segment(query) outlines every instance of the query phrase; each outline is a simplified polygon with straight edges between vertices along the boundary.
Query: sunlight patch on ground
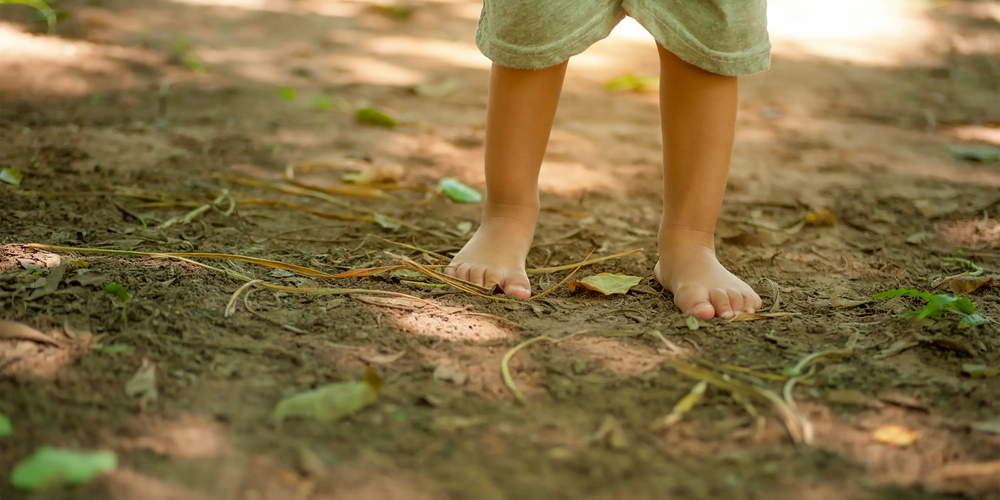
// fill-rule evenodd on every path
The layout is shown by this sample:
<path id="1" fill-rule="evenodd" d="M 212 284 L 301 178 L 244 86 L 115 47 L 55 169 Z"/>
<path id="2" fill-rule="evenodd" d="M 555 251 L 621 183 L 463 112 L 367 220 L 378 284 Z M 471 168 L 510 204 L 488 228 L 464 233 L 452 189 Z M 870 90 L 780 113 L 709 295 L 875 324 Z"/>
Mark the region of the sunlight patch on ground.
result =
<path id="1" fill-rule="evenodd" d="M 229 451 L 229 443 L 223 427 L 217 423 L 204 417 L 189 415 L 171 421 L 155 420 L 139 423 L 141 435 L 134 438 L 121 439 L 115 446 L 128 449 L 148 449 L 159 455 L 182 459 L 209 458 L 220 456 Z"/>
<path id="2" fill-rule="evenodd" d="M 399 330 L 408 335 L 431 337 L 454 342 L 472 342 L 481 343 L 505 340 L 516 339 L 517 335 L 505 328 L 496 325 L 494 321 L 479 317 L 456 314 L 443 315 L 429 310 L 425 313 L 408 312 L 401 314 L 397 312 L 381 309 L 385 315 Z"/>
<path id="3" fill-rule="evenodd" d="M 626 190 L 622 183 L 611 171 L 601 170 L 583 163 L 569 162 L 545 161 L 542 166 L 538 182 L 540 191 L 570 197 L 577 196 L 585 192 L 622 193 Z"/>
<path id="4" fill-rule="evenodd" d="M 871 65 L 902 65 L 906 58 L 923 52 L 923 44 L 937 34 L 934 25 L 917 11 L 920 5 L 893 0 L 771 0 L 768 4 L 768 28 L 774 47 L 774 54 L 785 56 L 813 57 L 817 56 Z"/>
<path id="5" fill-rule="evenodd" d="M 71 365 L 76 357 L 89 351 L 93 336 L 89 333 L 83 333 L 77 336 L 58 330 L 44 333 L 28 325 L 7 321 L 0 321 L 0 372 L 0 376 L 30 379 L 52 379 L 57 377 L 63 369 Z"/>
<path id="6" fill-rule="evenodd" d="M 958 139 L 965 141 L 977 141 L 988 142 L 996 145 L 1000 145 L 1000 128 L 996 128 L 981 126 L 961 126 L 950 129 L 951 135 Z"/>
<path id="7" fill-rule="evenodd" d="M 968 247 L 979 248 L 985 247 L 993 249 L 1000 248 L 1000 219 L 984 217 L 980 214 L 978 217 L 944 222 L 939 226 L 938 231 L 943 238 L 950 243 Z"/>
<path id="8" fill-rule="evenodd" d="M 456 66 L 475 69 L 487 69 L 491 67 L 491 63 L 478 49 L 474 44 L 408 36 L 384 36 L 371 39 L 365 43 L 366 48 L 375 54 L 386 56 L 410 56 L 420 58 L 439 59 Z"/>
<path id="9" fill-rule="evenodd" d="M 655 369 L 666 359 L 674 356 L 656 351 L 652 348 L 618 339 L 597 337 L 585 337 L 568 340 L 562 343 L 559 347 L 571 355 L 585 358 L 595 362 L 599 369 L 606 370 L 615 374 L 627 376 L 636 375 Z"/>

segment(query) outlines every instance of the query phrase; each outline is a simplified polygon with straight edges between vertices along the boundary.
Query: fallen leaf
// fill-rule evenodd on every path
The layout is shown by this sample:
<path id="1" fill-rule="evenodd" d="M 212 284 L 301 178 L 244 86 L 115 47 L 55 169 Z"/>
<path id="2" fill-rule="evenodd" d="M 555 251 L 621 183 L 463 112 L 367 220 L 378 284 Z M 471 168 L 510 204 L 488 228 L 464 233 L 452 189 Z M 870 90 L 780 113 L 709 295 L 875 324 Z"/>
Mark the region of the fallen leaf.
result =
<path id="1" fill-rule="evenodd" d="M 33 300 L 53 292 L 57 289 L 65 273 L 68 263 L 64 262 L 50 270 L 48 275 L 45 278 L 45 282 L 43 286 L 35 290 L 26 300 Z"/>
<path id="2" fill-rule="evenodd" d="M 652 430 L 657 431 L 665 429 L 677 423 L 701 400 L 708 384 L 703 380 L 697 383 L 689 392 L 677 402 L 669 414 L 655 421 L 652 425 Z"/>
<path id="3" fill-rule="evenodd" d="M 919 345 L 919 342 L 909 339 L 898 339 L 890 347 L 881 351 L 873 357 L 876 359 L 885 359 L 897 355 L 910 348 Z"/>
<path id="4" fill-rule="evenodd" d="M 0 321 L 0 339 L 5 340 L 28 340 L 51 345 L 58 347 L 62 347 L 62 343 L 55 339 L 27 325 L 15 322 L 7 321 Z"/>
<path id="5" fill-rule="evenodd" d="M 1000 367 L 989 367 L 984 365 L 970 364 L 962 364 L 962 373 L 972 378 L 987 378 L 1000 375 Z"/>
<path id="6" fill-rule="evenodd" d="M 631 74 L 626 75 L 608 82 L 605 86 L 606 90 L 617 91 L 625 90 L 637 92 L 648 91 L 656 91 L 659 87 L 659 78 L 651 77 L 638 77 Z"/>
<path id="7" fill-rule="evenodd" d="M 29 457 L 17 464 L 11 472 L 10 481 L 13 486 L 23 489 L 36 490 L 51 487 L 84 483 L 101 473 L 113 471 L 117 468 L 117 458 L 114 452 L 107 451 L 97 452 L 86 452 L 46 447 L 40 447 Z"/>
<path id="8" fill-rule="evenodd" d="M 905 239 L 906 243 L 914 245 L 919 245 L 927 242 L 936 238 L 938 234 L 931 232 L 919 232 L 911 235 Z"/>
<path id="9" fill-rule="evenodd" d="M 158 394 L 156 380 L 156 365 L 145 358 L 144 358 L 140 367 L 130 380 L 126 383 L 125 392 L 129 397 L 140 397 L 140 405 L 144 405 L 148 402 L 157 400 Z"/>
<path id="10" fill-rule="evenodd" d="M 405 3 L 399 3 L 394 5 L 372 5 L 371 9 L 376 12 L 389 17 L 397 19 L 406 19 L 412 17 L 414 10 L 413 6 Z"/>
<path id="11" fill-rule="evenodd" d="M 416 85 L 411 89 L 418 95 L 424 97 L 442 97 L 453 93 L 458 88 L 459 82 L 453 78 L 448 78 L 443 80 L 434 82 L 424 82 Z"/>
<path id="12" fill-rule="evenodd" d="M 78 269 L 75 276 L 68 282 L 71 284 L 77 284 L 83 286 L 98 286 L 104 283 L 107 279 L 107 275 L 85 269 Z"/>
<path id="13" fill-rule="evenodd" d="M 916 431 L 894 424 L 890 424 L 877 428 L 872 435 L 874 441 L 893 446 L 902 447 L 908 446 L 914 443 L 918 437 Z"/>
<path id="14" fill-rule="evenodd" d="M 372 364 L 381 365 L 388 365 L 400 359 L 405 355 L 405 351 L 400 351 L 402 352 L 387 354 L 379 354 L 368 356 L 357 356 L 362 360 Z"/>
<path id="15" fill-rule="evenodd" d="M 286 101 L 290 102 L 295 100 L 296 96 L 296 90 L 291 87 L 284 87 L 279 89 L 279 95 Z"/>
<path id="16" fill-rule="evenodd" d="M 465 384 L 468 378 L 467 374 L 461 372 L 445 364 L 440 364 L 435 369 L 432 376 L 435 380 L 445 381 L 449 381 L 461 387 Z"/>
<path id="17" fill-rule="evenodd" d="M 891 392 L 879 396 L 880 400 L 887 403 L 902 407 L 920 410 L 929 413 L 931 412 L 931 408 L 925 404 L 912 397 L 899 393 Z"/>
<path id="18" fill-rule="evenodd" d="M 341 176 L 342 180 L 346 182 L 362 185 L 379 184 L 393 184 L 398 182 L 402 177 L 404 173 L 404 168 L 400 165 L 389 165 L 385 166 L 376 166 L 360 172 L 352 172 L 346 173 Z"/>
<path id="19" fill-rule="evenodd" d="M 605 442 L 611 448 L 617 450 L 624 450 L 628 448 L 628 444 L 626 440 L 623 428 L 616 418 L 612 415 L 608 414 L 604 418 L 600 427 L 590 439 L 594 442 Z"/>
<path id="20" fill-rule="evenodd" d="M 600 273 L 577 280 L 570 281 L 568 285 L 570 291 L 575 292 L 577 287 L 599 292 L 605 295 L 620 294 L 625 294 L 633 287 L 639 284 L 643 279 L 639 277 L 607 273 Z"/>
<path id="21" fill-rule="evenodd" d="M 972 423 L 970 426 L 973 429 L 980 432 L 992 434 L 1000 434 L 1000 418 L 991 420 Z"/>
<path id="22" fill-rule="evenodd" d="M 985 144 L 954 144 L 949 147 L 949 153 L 954 157 L 959 159 L 970 160 L 986 163 L 1000 161 L 1000 148 Z"/>
<path id="23" fill-rule="evenodd" d="M 883 403 L 876 399 L 857 390 L 848 389 L 846 390 L 833 390 L 828 392 L 822 396 L 823 400 L 829 403 L 857 406 L 872 408 L 880 408 L 885 407 Z"/>
<path id="24" fill-rule="evenodd" d="M 362 382 L 345 382 L 329 384 L 314 390 L 303 392 L 286 398 L 279 402 L 274 411 L 273 418 L 279 424 L 287 417 L 302 417 L 313 418 L 323 421 L 332 421 L 347 417 L 376 402 L 382 386 L 382 378 L 372 370 L 368 370 Z"/>
<path id="25" fill-rule="evenodd" d="M 13 167 L 5 166 L 0 169 L 0 181 L 16 186 L 20 186 L 23 177 L 21 171 Z"/>
<path id="26" fill-rule="evenodd" d="M 729 322 L 740 321 L 749 321 L 756 320 L 800 315 L 802 313 L 788 312 L 775 312 L 749 313 L 743 312 L 729 320 Z"/>
<path id="27" fill-rule="evenodd" d="M 388 115 L 371 106 L 367 106 L 357 110 L 355 114 L 355 118 L 358 123 L 371 125 L 389 128 L 393 128 L 397 126 L 397 122 L 395 119 Z"/>
<path id="28" fill-rule="evenodd" d="M 440 181 L 439 186 L 442 191 L 453 201 L 465 203 L 480 203 L 483 199 L 482 195 L 477 191 L 453 178 L 445 178 Z"/>
<path id="29" fill-rule="evenodd" d="M 956 276 L 944 280 L 938 284 L 938 288 L 947 288 L 957 295 L 963 295 L 971 293 L 983 287 L 991 287 L 995 286 L 995 278 L 992 276 Z"/>
<path id="30" fill-rule="evenodd" d="M 12 425 L 8 417 L 4 414 L 0 412 L 0 437 L 7 436 L 11 435 L 13 431 Z"/>
<path id="31" fill-rule="evenodd" d="M 119 284 L 115 283 L 110 283 L 104 287 L 104 292 L 119 298 L 123 303 L 127 303 L 130 298 L 130 295 L 125 287 Z"/>
<path id="32" fill-rule="evenodd" d="M 914 200 L 913 204 L 920 214 L 927 218 L 934 218 L 955 212 L 959 209 L 959 201 L 956 199 L 926 199 L 922 200 Z"/>
<path id="33" fill-rule="evenodd" d="M 378 213 L 374 213 L 373 217 L 378 225 L 383 228 L 388 230 L 395 231 L 401 228 L 402 226 L 388 217 L 382 214 Z"/>
<path id="34" fill-rule="evenodd" d="M 451 416 L 435 416 L 430 426 L 436 430 L 449 431 L 453 431 L 480 425 L 484 424 L 488 421 L 486 417 L 479 416 L 475 417 Z"/>
<path id="35" fill-rule="evenodd" d="M 274 269 L 269 275 L 273 277 L 282 278 L 292 277 L 297 276 L 294 272 L 283 269 Z"/>
<path id="36" fill-rule="evenodd" d="M 685 325 L 689 330 L 694 331 L 698 330 L 700 326 L 699 318 L 692 315 L 688 315 L 685 319 Z"/>
<path id="37" fill-rule="evenodd" d="M 830 306 L 839 309 L 844 309 L 856 307 L 866 304 L 870 302 L 870 300 L 856 300 L 838 297 L 829 300 Z"/>
<path id="38" fill-rule="evenodd" d="M 825 209 L 813 213 L 807 214 L 803 217 L 803 220 L 806 225 L 821 226 L 835 226 L 836 219 L 832 211 Z"/>

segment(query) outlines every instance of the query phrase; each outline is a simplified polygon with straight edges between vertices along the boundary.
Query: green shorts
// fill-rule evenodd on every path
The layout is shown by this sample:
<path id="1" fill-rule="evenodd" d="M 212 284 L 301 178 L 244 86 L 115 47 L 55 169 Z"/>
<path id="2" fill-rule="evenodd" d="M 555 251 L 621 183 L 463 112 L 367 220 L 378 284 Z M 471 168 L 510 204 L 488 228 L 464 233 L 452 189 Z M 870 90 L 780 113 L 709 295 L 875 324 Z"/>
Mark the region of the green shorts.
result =
<path id="1" fill-rule="evenodd" d="M 734 76 L 766 70 L 770 62 L 770 44 L 767 30 L 766 0 L 485 0 L 476 35 L 477 46 L 488 58 L 499 65 L 521 69 L 540 69 L 558 64 L 583 51 L 594 43 L 608 36 L 614 27 L 628 14 L 650 32 L 656 41 L 685 61 L 713 73 Z"/>

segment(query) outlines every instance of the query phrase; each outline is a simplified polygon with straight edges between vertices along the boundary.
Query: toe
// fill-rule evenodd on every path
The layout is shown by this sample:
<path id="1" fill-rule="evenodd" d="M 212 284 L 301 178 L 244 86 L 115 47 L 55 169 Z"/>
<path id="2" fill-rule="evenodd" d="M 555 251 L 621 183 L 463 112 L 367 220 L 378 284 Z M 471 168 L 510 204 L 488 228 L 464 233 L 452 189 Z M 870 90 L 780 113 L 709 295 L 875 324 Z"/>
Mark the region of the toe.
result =
<path id="1" fill-rule="evenodd" d="M 685 314 L 693 314 L 702 319 L 712 319 L 716 314 L 716 310 L 710 301 L 709 294 L 703 289 L 693 289 L 685 287 L 681 287 L 674 293 L 675 299 L 675 303 L 681 310 Z"/>
<path id="2" fill-rule="evenodd" d="M 456 275 L 456 266 L 454 265 L 449 265 L 443 269 L 442 273 L 448 276 L 455 277 Z"/>
<path id="3" fill-rule="evenodd" d="M 469 273 L 469 277 L 467 281 L 480 286 L 484 286 L 485 275 L 487 271 L 487 267 L 483 266 L 475 266 L 470 269 Z"/>
<path id="4" fill-rule="evenodd" d="M 742 294 L 738 291 L 734 290 L 727 291 L 728 298 L 729 296 L 730 305 L 734 313 L 734 315 L 738 315 L 743 312 L 746 311 L 745 307 L 746 305 Z"/>
<path id="5" fill-rule="evenodd" d="M 484 275 L 484 287 L 490 289 L 495 285 L 500 285 L 503 281 L 503 277 L 502 273 L 492 268 L 487 269 Z"/>
<path id="6" fill-rule="evenodd" d="M 456 267 L 453 276 L 464 281 L 470 281 L 469 276 L 473 266 L 467 263 L 463 263 Z"/>
<path id="7" fill-rule="evenodd" d="M 745 311 L 749 313 L 754 313 L 760 310 L 762 306 L 762 303 L 759 297 L 752 290 L 749 292 L 743 292 L 742 295 Z"/>
<path id="8" fill-rule="evenodd" d="M 714 290 L 708 293 L 711 303 L 715 310 L 716 314 L 720 317 L 728 319 L 734 317 L 734 313 L 730 303 L 729 294 L 724 290 Z"/>
<path id="9" fill-rule="evenodd" d="M 531 297 L 530 284 L 527 275 L 522 272 L 508 276 L 505 280 L 501 282 L 501 286 L 505 293 L 525 300 Z"/>

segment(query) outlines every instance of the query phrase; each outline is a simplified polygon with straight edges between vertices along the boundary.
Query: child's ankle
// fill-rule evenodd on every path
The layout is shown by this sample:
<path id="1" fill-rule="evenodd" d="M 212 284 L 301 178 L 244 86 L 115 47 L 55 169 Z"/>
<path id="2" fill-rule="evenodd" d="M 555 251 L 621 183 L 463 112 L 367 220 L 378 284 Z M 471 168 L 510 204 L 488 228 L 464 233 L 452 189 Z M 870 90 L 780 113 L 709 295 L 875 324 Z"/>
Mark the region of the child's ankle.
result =
<path id="1" fill-rule="evenodd" d="M 662 252 L 665 248 L 680 246 L 695 245 L 707 248 L 714 251 L 714 231 L 708 230 L 697 229 L 689 227 L 668 225 L 664 224 L 660 228 L 658 236 L 658 244 Z"/>

